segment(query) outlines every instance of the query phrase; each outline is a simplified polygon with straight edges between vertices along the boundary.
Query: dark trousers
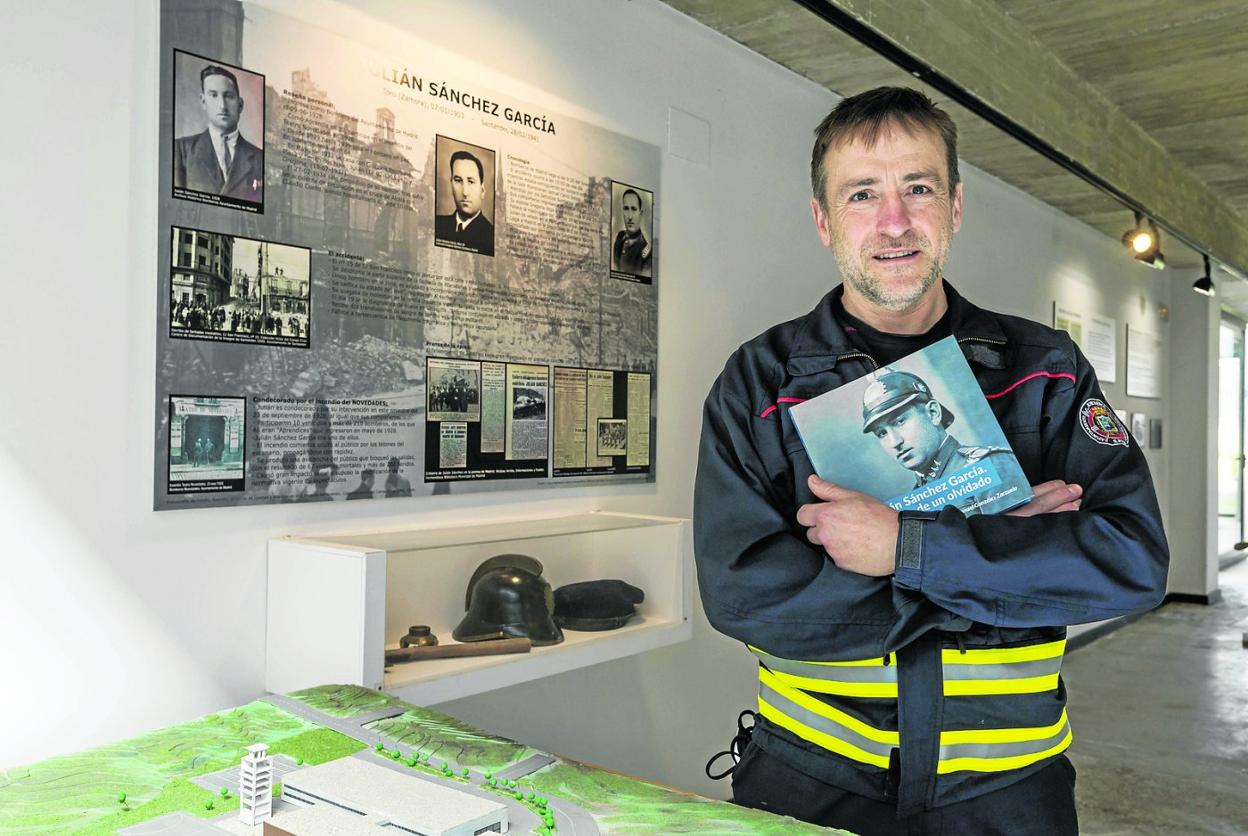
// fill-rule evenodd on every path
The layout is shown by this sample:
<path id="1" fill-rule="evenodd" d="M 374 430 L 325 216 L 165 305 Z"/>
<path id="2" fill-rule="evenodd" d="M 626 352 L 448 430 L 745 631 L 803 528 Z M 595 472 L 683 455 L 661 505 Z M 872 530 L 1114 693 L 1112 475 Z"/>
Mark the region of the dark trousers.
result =
<path id="1" fill-rule="evenodd" d="M 1015 784 L 999 790 L 902 819 L 897 818 L 895 805 L 859 796 L 817 780 L 771 756 L 755 743 L 749 745 L 732 774 L 733 801 L 739 805 L 760 809 L 820 825 L 841 828 L 863 836 L 1047 836 L 1078 836 L 1078 825 L 1074 800 L 1075 768 L 1063 754 L 1045 768 Z"/>

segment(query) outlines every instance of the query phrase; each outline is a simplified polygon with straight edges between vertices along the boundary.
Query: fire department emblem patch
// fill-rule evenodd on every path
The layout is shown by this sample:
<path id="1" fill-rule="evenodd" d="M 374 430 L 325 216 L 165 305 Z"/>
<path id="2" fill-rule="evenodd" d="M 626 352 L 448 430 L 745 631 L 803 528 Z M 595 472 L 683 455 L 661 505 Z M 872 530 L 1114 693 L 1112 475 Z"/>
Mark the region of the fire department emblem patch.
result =
<path id="1" fill-rule="evenodd" d="M 1128 446 L 1130 437 L 1125 426 L 1121 423 L 1111 409 L 1100 399 L 1087 399 L 1080 408 L 1080 424 L 1087 435 L 1095 442 L 1107 446 Z"/>

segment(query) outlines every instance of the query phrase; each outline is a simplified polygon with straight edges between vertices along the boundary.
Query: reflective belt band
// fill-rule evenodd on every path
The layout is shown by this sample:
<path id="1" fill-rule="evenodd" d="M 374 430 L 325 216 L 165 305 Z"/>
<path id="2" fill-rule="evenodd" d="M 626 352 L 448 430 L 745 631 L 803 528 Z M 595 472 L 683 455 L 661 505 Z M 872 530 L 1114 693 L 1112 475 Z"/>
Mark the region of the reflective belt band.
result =
<path id="1" fill-rule="evenodd" d="M 1035 693 L 1056 689 L 1066 640 L 1054 642 L 1017 648 L 998 648 L 967 650 L 942 649 L 942 664 L 945 696 Z"/>
<path id="2" fill-rule="evenodd" d="M 898 732 L 875 728 L 817 699 L 785 685 L 779 677 L 760 667 L 759 711 L 764 717 L 799 737 L 850 759 L 882 768 L 888 769 L 890 750 L 900 745 Z"/>
<path id="3" fill-rule="evenodd" d="M 841 662 L 807 662 L 783 659 L 749 646 L 760 661 L 759 713 L 797 737 L 852 760 L 887 770 L 891 749 L 900 746 L 898 731 L 875 728 L 803 691 L 852 697 L 897 698 L 897 667 L 882 658 Z M 964 696 L 1036 693 L 1056 689 L 1066 640 L 1016 648 L 942 649 L 944 696 Z M 1064 709 L 1058 721 L 1051 726 L 947 731 L 940 733 L 938 775 L 961 771 L 994 772 L 1017 769 L 1053 757 L 1068 748 L 1074 737 Z"/>
<path id="4" fill-rule="evenodd" d="M 781 659 L 749 645 L 749 648 L 779 681 L 793 688 L 814 692 L 845 696 L 875 698 L 896 698 L 898 694 L 896 664 L 886 664 L 882 656 L 869 660 L 838 662 L 810 662 Z"/>
<path id="5" fill-rule="evenodd" d="M 1059 754 L 1070 745 L 1073 735 L 1064 709 L 1059 720 L 1051 726 L 1030 728 L 947 731 L 941 733 L 938 775 L 959 771 L 993 772 L 1017 769 Z"/>

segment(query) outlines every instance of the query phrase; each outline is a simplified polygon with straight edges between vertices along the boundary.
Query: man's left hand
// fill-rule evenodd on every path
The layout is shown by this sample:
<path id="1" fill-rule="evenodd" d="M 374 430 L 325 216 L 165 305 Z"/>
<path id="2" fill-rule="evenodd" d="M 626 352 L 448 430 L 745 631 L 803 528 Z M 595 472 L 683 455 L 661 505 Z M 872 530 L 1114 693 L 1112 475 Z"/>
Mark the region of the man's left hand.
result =
<path id="1" fill-rule="evenodd" d="M 822 546 L 838 568 L 869 576 L 884 576 L 893 574 L 895 567 L 895 554 L 899 525 L 898 513 L 871 496 L 841 487 L 812 475 L 807 482 L 813 494 L 822 501 L 801 506 L 797 514 L 797 522 L 808 527 L 807 537 L 811 542 Z"/>

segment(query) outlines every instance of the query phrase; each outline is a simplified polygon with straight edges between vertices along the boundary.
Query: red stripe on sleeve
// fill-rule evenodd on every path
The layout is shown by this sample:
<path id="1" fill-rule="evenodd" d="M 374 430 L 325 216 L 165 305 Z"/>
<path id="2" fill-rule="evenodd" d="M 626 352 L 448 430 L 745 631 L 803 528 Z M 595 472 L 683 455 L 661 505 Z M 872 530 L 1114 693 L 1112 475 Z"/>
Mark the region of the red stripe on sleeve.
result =
<path id="1" fill-rule="evenodd" d="M 1016 381 L 1000 392 L 984 395 L 988 399 L 995 399 L 1004 396 L 1027 381 L 1040 377 L 1052 379 L 1057 379 L 1064 378 L 1069 379 L 1072 383 L 1076 382 L 1075 376 L 1070 373 L 1052 373 L 1043 371 L 1039 371 L 1028 375 Z"/>
<path id="2" fill-rule="evenodd" d="M 777 404 L 770 405 L 760 414 L 759 418 L 764 418 L 766 417 L 778 408 L 778 404 L 785 403 L 795 404 L 804 402 L 808 399 L 803 398 L 787 397 L 781 397 L 777 399 Z"/>

